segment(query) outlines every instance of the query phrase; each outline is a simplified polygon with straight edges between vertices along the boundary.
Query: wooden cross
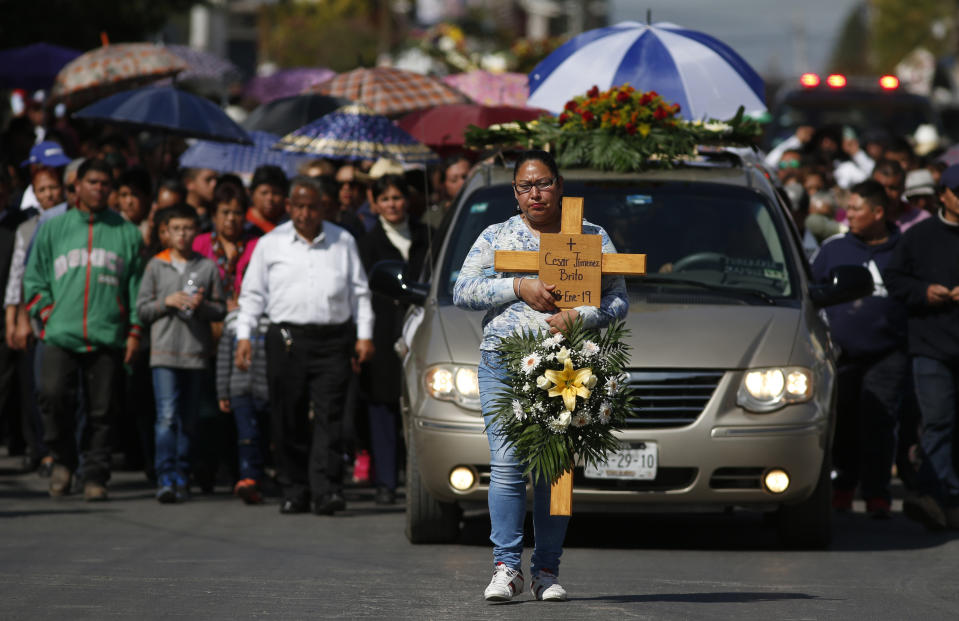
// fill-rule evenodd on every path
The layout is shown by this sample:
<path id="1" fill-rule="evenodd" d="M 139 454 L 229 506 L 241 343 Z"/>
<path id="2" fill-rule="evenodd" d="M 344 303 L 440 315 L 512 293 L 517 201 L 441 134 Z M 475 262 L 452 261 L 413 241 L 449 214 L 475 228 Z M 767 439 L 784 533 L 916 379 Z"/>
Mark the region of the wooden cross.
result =
<path id="1" fill-rule="evenodd" d="M 537 273 L 542 281 L 557 285 L 553 292 L 557 308 L 566 309 L 581 306 L 598 306 L 601 298 L 601 276 L 606 275 L 644 275 L 646 271 L 646 254 L 603 254 L 601 235 L 582 234 L 583 208 L 584 199 L 580 197 L 564 197 L 562 202 L 561 231 L 556 234 L 540 234 L 540 251 L 495 251 L 494 270 L 504 272 Z M 572 470 L 568 470 L 552 485 L 550 515 L 571 515 Z"/>

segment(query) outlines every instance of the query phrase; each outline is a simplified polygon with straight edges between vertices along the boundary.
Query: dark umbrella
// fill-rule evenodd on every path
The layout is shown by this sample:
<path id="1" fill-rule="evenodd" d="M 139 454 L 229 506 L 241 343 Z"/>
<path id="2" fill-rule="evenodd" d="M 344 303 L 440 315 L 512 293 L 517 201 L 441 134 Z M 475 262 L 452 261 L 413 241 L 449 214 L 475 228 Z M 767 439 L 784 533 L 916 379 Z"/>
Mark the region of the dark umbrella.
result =
<path id="1" fill-rule="evenodd" d="M 45 89 L 51 87 L 60 70 L 68 63 L 81 55 L 80 51 L 46 43 L 38 43 L 0 51 L 0 88 L 21 88 L 29 90 Z"/>
<path id="2" fill-rule="evenodd" d="M 522 107 L 502 106 L 488 106 L 477 104 L 453 104 L 438 106 L 413 112 L 403 117 L 397 122 L 398 126 L 423 143 L 432 147 L 459 147 L 464 145 L 464 132 L 470 124 L 485 128 L 495 124 L 517 121 L 531 121 L 547 113 L 542 110 Z"/>
<path id="3" fill-rule="evenodd" d="M 316 94 L 304 94 L 290 97 L 281 98 L 262 105 L 253 110 L 244 122 L 243 127 L 247 130 L 257 130 L 281 135 L 286 135 L 339 108 L 350 103 L 349 100 L 338 97 Z"/>
<path id="4" fill-rule="evenodd" d="M 75 113 L 75 117 L 121 125 L 137 129 L 154 130 L 164 133 L 217 141 L 253 144 L 249 135 L 218 107 L 208 100 L 173 87 L 147 87 L 131 91 L 122 92 L 97 102 Z"/>

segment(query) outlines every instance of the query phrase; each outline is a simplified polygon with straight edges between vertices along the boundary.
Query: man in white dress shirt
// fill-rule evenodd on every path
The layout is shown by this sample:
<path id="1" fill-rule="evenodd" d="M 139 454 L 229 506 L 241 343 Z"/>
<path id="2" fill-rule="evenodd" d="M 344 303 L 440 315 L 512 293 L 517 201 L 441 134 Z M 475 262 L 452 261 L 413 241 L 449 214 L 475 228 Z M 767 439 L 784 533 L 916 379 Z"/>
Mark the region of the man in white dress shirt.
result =
<path id="1" fill-rule="evenodd" d="M 241 369 L 249 368 L 252 348 L 249 338 L 263 312 L 272 323 L 266 337 L 267 369 L 278 476 L 284 495 L 280 513 L 301 513 L 309 510 L 311 499 L 314 513 L 328 515 L 345 508 L 341 487 L 342 469 L 342 415 L 353 355 L 362 363 L 373 355 L 373 315 L 367 279 L 353 237 L 339 226 L 323 221 L 320 185 L 309 177 L 296 177 L 290 186 L 288 208 L 291 220 L 259 239 L 242 282 L 237 327 L 236 365 Z M 312 402 L 313 420 L 308 415 Z"/>

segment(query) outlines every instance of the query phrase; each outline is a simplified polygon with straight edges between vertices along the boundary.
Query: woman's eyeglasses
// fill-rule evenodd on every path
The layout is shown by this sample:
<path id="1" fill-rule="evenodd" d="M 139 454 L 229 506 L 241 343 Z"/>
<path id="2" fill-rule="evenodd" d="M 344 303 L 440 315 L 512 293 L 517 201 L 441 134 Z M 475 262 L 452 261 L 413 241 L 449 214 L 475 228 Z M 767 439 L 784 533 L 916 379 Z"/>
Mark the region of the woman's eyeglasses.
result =
<path id="1" fill-rule="evenodd" d="M 514 188 L 518 194 L 524 194 L 530 192 L 534 186 L 541 191 L 549 190 L 555 182 L 555 178 L 543 178 L 531 183 L 529 182 L 522 182 L 514 183 Z"/>

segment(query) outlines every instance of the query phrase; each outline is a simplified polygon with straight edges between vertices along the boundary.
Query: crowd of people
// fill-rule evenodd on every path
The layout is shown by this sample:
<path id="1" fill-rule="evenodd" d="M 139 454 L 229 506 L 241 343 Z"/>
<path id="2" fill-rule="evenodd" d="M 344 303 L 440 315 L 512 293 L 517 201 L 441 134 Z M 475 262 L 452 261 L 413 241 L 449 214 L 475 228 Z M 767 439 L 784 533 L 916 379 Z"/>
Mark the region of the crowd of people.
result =
<path id="1" fill-rule="evenodd" d="M 406 170 L 397 162 L 306 161 L 293 179 L 276 166 L 263 166 L 246 175 L 173 165 L 185 144 L 59 120 L 47 126 L 33 106 L 8 124 L 0 139 L 0 281 L 5 310 L 0 347 L 0 435 L 11 455 L 22 455 L 24 468 L 50 478 L 50 495 L 81 493 L 90 501 L 105 499 L 112 464 L 120 453 L 126 467 L 145 470 L 161 503 L 185 502 L 194 488 L 206 492 L 225 482 L 247 503 L 261 503 L 266 492 L 281 495 L 281 512 L 331 513 L 344 508 L 343 482 L 370 482 L 378 503 L 395 503 L 401 461 L 399 419 L 400 359 L 394 346 L 401 335 L 404 307 L 370 293 L 366 272 L 379 260 L 403 260 L 411 277 L 429 266 L 434 238 L 472 165 L 461 155 L 426 171 Z M 828 281 L 835 266 L 864 265 L 876 286 L 868 298 L 825 309 L 839 351 L 837 423 L 832 460 L 835 510 L 850 511 L 857 489 L 874 517 L 889 517 L 893 471 L 909 491 L 903 510 L 931 528 L 959 527 L 959 483 L 953 458 L 959 367 L 959 172 L 933 152 L 917 153 L 909 138 L 803 126 L 764 157 L 795 220 L 816 281 Z"/>
<path id="2" fill-rule="evenodd" d="M 404 260 L 412 277 L 428 264 L 434 236 L 469 169 L 469 160 L 456 156 L 426 171 L 407 171 L 396 161 L 348 162 L 320 159 L 303 162 L 293 179 L 277 166 L 261 166 L 247 176 L 215 171 L 218 166 L 178 169 L 172 164 L 185 145 L 61 120 L 47 127 L 26 113 L 9 123 L 0 140 L 0 290 L 4 297 L 5 319 L 0 328 L 0 437 L 11 455 L 22 455 L 23 468 L 49 478 L 49 495 L 82 494 L 86 501 L 107 500 L 110 475 L 119 455 L 123 467 L 143 470 L 156 487 L 156 500 L 170 505 L 225 484 L 247 504 L 263 503 L 265 493 L 281 496 L 280 512 L 329 514 L 344 508 L 343 484 L 372 486 L 377 504 L 394 504 L 402 456 L 399 426 L 400 358 L 393 346 L 401 335 L 404 308 L 370 292 L 366 273 L 378 260 Z"/>
<path id="3" fill-rule="evenodd" d="M 909 138 L 872 132 L 859 139 L 853 131 L 803 126 L 766 156 L 765 163 L 776 172 L 810 258 L 814 280 L 830 282 L 833 268 L 856 264 L 868 268 L 874 283 L 873 295 L 825 310 L 833 339 L 838 346 L 837 420 L 833 450 L 833 508 L 849 512 L 858 489 L 869 513 L 878 518 L 889 518 L 891 505 L 890 478 L 895 469 L 905 488 L 904 513 L 933 529 L 959 528 L 959 487 L 953 455 L 959 374 L 959 167 L 942 159 L 942 150 L 917 152 Z"/>

